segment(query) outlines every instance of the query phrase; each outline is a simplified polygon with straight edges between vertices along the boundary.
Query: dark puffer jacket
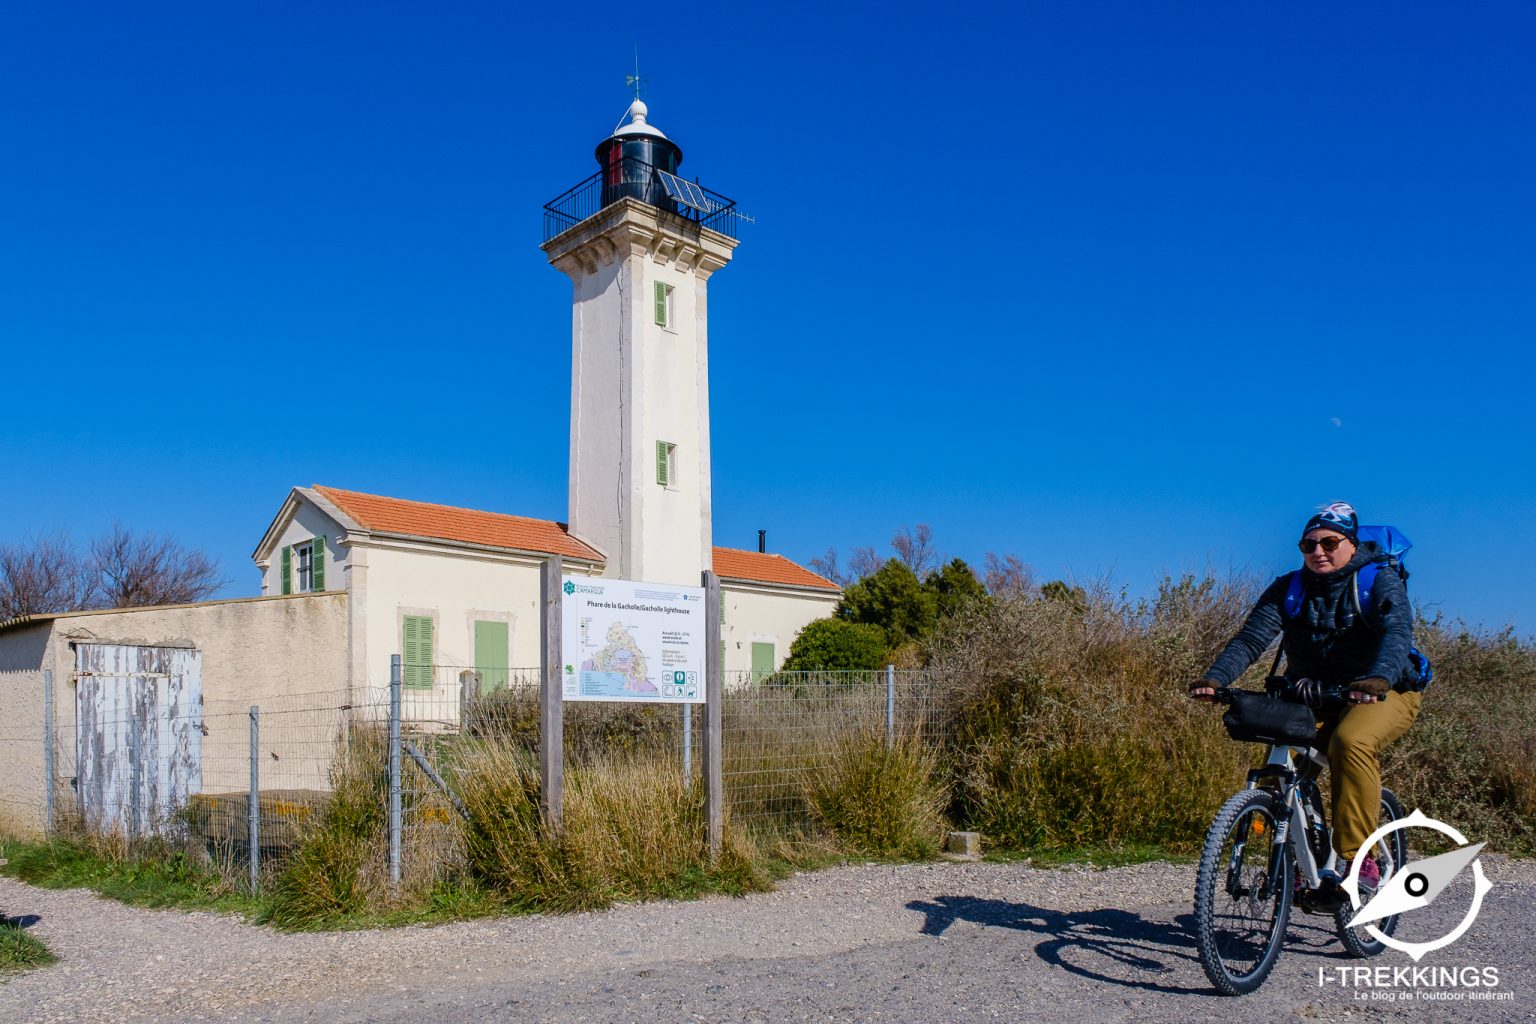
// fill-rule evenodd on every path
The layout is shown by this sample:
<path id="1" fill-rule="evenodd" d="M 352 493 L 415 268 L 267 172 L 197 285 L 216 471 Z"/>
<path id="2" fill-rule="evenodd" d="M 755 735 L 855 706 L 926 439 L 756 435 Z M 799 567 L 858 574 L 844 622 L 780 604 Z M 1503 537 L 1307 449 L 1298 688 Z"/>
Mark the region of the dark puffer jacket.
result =
<path id="1" fill-rule="evenodd" d="M 1354 595 L 1355 576 L 1360 567 L 1372 561 L 1386 563 L 1386 557 L 1374 542 L 1363 542 L 1347 565 L 1327 575 L 1301 568 L 1304 598 L 1300 612 L 1287 622 L 1282 611 L 1291 573 L 1280 576 L 1264 591 L 1242 627 L 1204 676 L 1224 687 L 1232 683 L 1263 654 L 1275 637 L 1283 632 L 1287 678 L 1310 678 L 1331 686 L 1377 676 L 1396 688 L 1404 677 L 1413 640 L 1413 616 L 1402 579 L 1384 564 L 1377 574 L 1371 612 L 1365 617 L 1356 614 Z"/>

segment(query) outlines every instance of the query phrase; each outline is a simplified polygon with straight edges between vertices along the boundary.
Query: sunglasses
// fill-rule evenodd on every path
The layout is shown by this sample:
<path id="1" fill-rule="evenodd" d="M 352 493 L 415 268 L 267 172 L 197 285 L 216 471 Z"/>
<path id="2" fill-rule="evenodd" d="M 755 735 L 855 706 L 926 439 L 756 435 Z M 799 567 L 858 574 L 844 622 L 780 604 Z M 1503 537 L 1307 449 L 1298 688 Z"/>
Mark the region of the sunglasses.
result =
<path id="1" fill-rule="evenodd" d="M 1299 542 L 1298 547 L 1303 553 L 1312 554 L 1320 545 L 1326 554 L 1334 552 L 1342 543 L 1346 542 L 1347 538 L 1334 536 L 1317 539 L 1304 539 Z"/>

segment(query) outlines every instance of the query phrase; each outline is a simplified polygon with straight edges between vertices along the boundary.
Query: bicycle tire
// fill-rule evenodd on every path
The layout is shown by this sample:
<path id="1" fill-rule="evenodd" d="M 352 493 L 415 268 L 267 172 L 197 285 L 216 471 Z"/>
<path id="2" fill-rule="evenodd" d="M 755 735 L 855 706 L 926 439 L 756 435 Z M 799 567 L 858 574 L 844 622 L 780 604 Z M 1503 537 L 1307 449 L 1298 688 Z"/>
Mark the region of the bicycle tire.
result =
<path id="1" fill-rule="evenodd" d="M 1337 933 L 1347 952 L 1353 957 L 1362 958 L 1376 956 L 1386 949 L 1386 944 L 1370 935 L 1364 927 L 1351 929 L 1347 925 L 1357 910 L 1347 902 L 1335 912 Z M 1401 871 L 1406 861 L 1406 841 L 1401 830 L 1390 834 L 1377 844 L 1376 857 L 1381 873 L 1381 884 L 1385 884 L 1393 874 Z M 1405 817 L 1401 803 L 1392 791 L 1382 787 L 1378 826 Z M 1394 915 L 1372 923 L 1374 927 L 1389 936 L 1395 933 L 1401 915 Z"/>
<path id="2" fill-rule="evenodd" d="M 1196 943 L 1203 970 L 1219 993 L 1236 996 L 1256 990 L 1273 968 L 1284 940 L 1292 906 L 1294 869 L 1289 846 L 1276 847 L 1272 839 L 1286 809 L 1273 793 L 1258 788 L 1238 792 L 1225 803 L 1208 829 L 1197 872 L 1195 900 Z"/>

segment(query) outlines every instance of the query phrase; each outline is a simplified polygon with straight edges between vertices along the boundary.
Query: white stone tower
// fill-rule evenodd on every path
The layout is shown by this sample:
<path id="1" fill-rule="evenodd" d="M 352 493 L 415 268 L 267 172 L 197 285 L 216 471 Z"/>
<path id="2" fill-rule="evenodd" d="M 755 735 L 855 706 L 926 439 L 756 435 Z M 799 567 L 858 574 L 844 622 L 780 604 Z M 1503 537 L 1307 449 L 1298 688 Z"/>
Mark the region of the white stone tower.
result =
<path id="1" fill-rule="evenodd" d="M 675 175 L 682 151 L 647 121 L 647 106 L 636 98 L 612 136 L 596 147 L 600 172 L 545 206 L 545 254 L 573 283 L 573 345 L 568 519 L 571 532 L 605 553 L 607 576 L 695 586 L 712 561 L 707 305 L 707 278 L 730 261 L 735 244 L 733 203 Z"/>

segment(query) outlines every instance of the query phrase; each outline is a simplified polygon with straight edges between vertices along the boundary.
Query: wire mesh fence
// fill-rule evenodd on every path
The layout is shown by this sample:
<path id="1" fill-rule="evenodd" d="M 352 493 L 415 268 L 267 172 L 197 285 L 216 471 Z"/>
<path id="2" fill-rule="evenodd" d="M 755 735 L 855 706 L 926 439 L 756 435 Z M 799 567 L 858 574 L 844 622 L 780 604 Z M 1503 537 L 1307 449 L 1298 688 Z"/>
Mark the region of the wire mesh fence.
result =
<path id="1" fill-rule="evenodd" d="M 19 835 L 72 830 L 117 844 L 172 843 L 242 883 L 258 888 L 282 867 L 336 804 L 339 786 L 362 795 L 370 818 L 389 831 L 389 878 L 419 884 L 462 860 L 466 811 L 458 796 L 464 774 L 487 745 L 535 759 L 540 743 L 539 669 L 434 666 L 393 702 L 388 684 L 262 697 L 257 700 L 168 700 L 153 678 L 135 680 L 132 695 L 88 716 L 77 715 L 69 685 L 62 686 L 63 708 L 49 706 L 53 726 L 8 717 L 0 727 L 0 767 L 9 783 L 0 790 L 0 834 Z M 727 815 L 749 829 L 809 828 L 808 783 L 830 767 L 842 742 L 867 737 L 910 738 L 940 749 L 950 738 L 932 678 L 923 672 L 890 670 L 861 673 L 730 673 L 722 689 L 722 737 Z M 703 705 L 567 701 L 563 707 L 563 755 L 567 771 L 638 758 L 700 780 L 703 761 Z M 42 673 L 0 673 L 0 682 L 24 693 L 48 689 Z"/>

